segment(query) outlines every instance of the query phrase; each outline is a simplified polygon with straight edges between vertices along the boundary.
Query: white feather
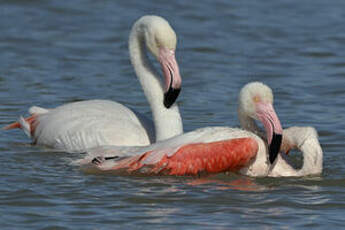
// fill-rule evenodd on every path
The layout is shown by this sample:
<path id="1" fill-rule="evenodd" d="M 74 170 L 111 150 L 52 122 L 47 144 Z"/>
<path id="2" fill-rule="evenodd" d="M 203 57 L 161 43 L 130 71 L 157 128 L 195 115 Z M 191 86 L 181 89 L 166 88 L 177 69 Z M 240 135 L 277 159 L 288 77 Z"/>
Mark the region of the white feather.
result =
<path id="1" fill-rule="evenodd" d="M 29 137 L 31 137 L 31 131 L 30 124 L 21 116 L 18 121 L 20 123 L 21 127 L 26 135 Z"/>

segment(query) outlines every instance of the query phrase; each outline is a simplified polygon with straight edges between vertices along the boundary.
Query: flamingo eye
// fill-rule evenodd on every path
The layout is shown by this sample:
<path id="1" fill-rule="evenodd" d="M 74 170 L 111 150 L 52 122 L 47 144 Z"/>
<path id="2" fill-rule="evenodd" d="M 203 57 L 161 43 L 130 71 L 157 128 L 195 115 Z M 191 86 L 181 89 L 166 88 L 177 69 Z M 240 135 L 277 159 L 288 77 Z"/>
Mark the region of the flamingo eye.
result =
<path id="1" fill-rule="evenodd" d="M 254 96 L 253 99 L 254 102 L 257 103 L 261 101 L 259 96 Z"/>

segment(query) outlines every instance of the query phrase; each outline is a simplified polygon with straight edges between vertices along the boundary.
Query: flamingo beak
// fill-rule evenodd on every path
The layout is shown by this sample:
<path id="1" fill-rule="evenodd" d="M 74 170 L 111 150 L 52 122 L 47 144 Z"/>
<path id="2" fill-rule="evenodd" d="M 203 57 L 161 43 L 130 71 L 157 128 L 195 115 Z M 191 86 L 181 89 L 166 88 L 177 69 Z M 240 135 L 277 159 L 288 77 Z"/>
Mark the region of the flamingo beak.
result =
<path id="1" fill-rule="evenodd" d="M 160 48 L 159 51 L 159 60 L 165 80 L 164 89 L 164 99 L 163 103 L 166 108 L 170 108 L 173 105 L 177 98 L 181 90 L 181 81 L 182 83 L 181 77 L 179 72 L 179 68 L 177 62 L 175 58 L 175 54 L 174 50 L 172 50 L 165 48 Z"/>
<path id="2" fill-rule="evenodd" d="M 259 119 L 263 124 L 266 132 L 269 149 L 269 160 L 272 165 L 274 162 L 279 152 L 281 146 L 282 140 L 282 127 L 278 117 L 271 103 L 264 103 L 260 102 L 256 104 L 256 109 L 257 115 Z"/>
<path id="3" fill-rule="evenodd" d="M 271 165 L 274 162 L 279 152 L 282 139 L 282 134 L 278 134 L 274 132 L 273 131 L 273 136 L 272 140 L 269 145 L 269 158 Z"/>

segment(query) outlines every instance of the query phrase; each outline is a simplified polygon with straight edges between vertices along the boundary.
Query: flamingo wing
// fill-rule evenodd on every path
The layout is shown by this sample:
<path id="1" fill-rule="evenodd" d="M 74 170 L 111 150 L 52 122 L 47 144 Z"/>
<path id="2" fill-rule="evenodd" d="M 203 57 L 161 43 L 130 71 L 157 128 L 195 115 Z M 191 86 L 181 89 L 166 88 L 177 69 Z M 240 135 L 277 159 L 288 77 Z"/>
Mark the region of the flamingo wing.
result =
<path id="1" fill-rule="evenodd" d="M 181 146 L 172 153 L 170 148 L 165 150 L 156 148 L 156 149 L 147 151 L 143 153 L 128 157 L 116 159 L 113 159 L 112 165 L 105 161 L 94 161 L 99 169 L 106 170 L 126 170 L 130 173 L 158 174 L 169 175 L 176 175 L 180 176 L 185 175 L 197 175 L 204 172 L 209 173 L 216 173 L 228 171 L 236 171 L 243 167 L 254 157 L 255 157 L 258 150 L 258 145 L 255 139 L 248 137 L 243 138 L 236 138 L 217 141 L 206 143 L 192 143 Z"/>
<path id="2" fill-rule="evenodd" d="M 93 147 L 105 145 L 119 145 L 123 146 L 144 145 L 148 145 L 154 140 L 153 123 L 143 115 L 115 102 L 103 100 L 90 100 L 88 101 L 76 102 L 63 105 L 49 110 L 37 107 L 30 108 L 30 112 L 31 116 L 27 118 L 20 118 L 18 122 L 13 123 L 3 128 L 5 130 L 17 128 L 23 129 L 26 134 L 33 139 L 33 143 L 41 144 L 69 152 L 81 152 Z"/>

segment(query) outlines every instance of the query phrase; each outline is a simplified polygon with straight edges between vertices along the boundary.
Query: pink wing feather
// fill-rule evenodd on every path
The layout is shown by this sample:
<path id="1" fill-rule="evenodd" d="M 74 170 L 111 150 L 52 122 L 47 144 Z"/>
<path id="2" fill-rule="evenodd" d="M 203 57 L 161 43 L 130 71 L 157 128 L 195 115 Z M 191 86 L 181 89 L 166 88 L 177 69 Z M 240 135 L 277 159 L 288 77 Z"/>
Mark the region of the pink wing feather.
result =
<path id="1" fill-rule="evenodd" d="M 161 159 L 154 158 L 150 160 L 150 155 L 156 151 L 149 151 L 142 154 L 116 161 L 113 167 L 107 167 L 107 170 L 118 170 L 125 169 L 130 173 L 134 172 L 138 173 L 151 174 L 176 175 L 196 175 L 203 172 L 210 173 L 218 173 L 228 171 L 236 171 L 248 164 L 251 159 L 256 156 L 258 149 L 258 143 L 252 138 L 235 138 L 237 139 L 232 139 L 206 143 L 196 143 L 183 145 L 173 154 L 161 154 Z M 98 168 L 102 168 L 100 164 Z"/>

